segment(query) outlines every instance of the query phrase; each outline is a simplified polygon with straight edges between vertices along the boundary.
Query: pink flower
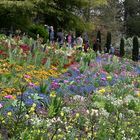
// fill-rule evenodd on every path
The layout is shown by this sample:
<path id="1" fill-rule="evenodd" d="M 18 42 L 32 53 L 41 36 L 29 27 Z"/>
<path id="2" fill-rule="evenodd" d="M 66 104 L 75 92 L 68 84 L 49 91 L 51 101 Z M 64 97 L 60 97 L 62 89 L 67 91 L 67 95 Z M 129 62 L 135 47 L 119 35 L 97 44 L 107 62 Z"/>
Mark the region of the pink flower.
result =
<path id="1" fill-rule="evenodd" d="M 68 80 L 64 80 L 64 83 L 69 83 L 69 81 Z"/>
<path id="2" fill-rule="evenodd" d="M 56 89 L 60 87 L 59 83 L 58 83 L 54 81 L 51 83 L 51 85 L 52 89 Z"/>
<path id="3" fill-rule="evenodd" d="M 13 96 L 11 95 L 5 95 L 7 96 L 3 96 L 8 99 L 13 99 Z"/>
<path id="4" fill-rule="evenodd" d="M 114 74 L 115 78 L 118 78 L 118 75 L 116 74 Z"/>
<path id="5" fill-rule="evenodd" d="M 29 75 L 24 75 L 24 77 L 29 79 L 30 78 L 32 77 Z"/>
<path id="6" fill-rule="evenodd" d="M 52 68 L 52 69 L 56 71 L 58 69 L 56 67 Z"/>
<path id="7" fill-rule="evenodd" d="M 103 70 L 99 71 L 103 74 L 109 74 L 105 71 Z"/>
<path id="8" fill-rule="evenodd" d="M 0 102 L 0 108 L 4 107 L 3 106 Z"/>
<path id="9" fill-rule="evenodd" d="M 35 84 L 30 82 L 29 85 L 31 87 L 35 87 Z"/>

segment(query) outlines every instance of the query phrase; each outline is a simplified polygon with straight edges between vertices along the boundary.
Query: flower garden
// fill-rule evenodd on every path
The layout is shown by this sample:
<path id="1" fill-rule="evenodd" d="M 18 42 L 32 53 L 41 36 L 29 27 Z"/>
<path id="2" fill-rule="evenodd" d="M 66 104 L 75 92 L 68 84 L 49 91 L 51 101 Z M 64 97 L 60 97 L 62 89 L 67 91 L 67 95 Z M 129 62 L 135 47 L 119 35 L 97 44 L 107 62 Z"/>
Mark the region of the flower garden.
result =
<path id="1" fill-rule="evenodd" d="M 87 54 L 78 50 L 73 50 L 66 48 L 59 49 L 55 46 L 51 47 L 46 44 L 43 44 L 30 38 L 23 36 L 21 39 L 17 38 L 13 38 L 2 35 L 0 37 L 0 139 L 20 140 L 94 140 L 138 140 L 140 137 L 140 66 L 139 62 L 134 62 L 131 60 L 124 58 L 120 58 L 114 55 L 102 54 L 96 57 L 95 51 L 90 50 Z"/>

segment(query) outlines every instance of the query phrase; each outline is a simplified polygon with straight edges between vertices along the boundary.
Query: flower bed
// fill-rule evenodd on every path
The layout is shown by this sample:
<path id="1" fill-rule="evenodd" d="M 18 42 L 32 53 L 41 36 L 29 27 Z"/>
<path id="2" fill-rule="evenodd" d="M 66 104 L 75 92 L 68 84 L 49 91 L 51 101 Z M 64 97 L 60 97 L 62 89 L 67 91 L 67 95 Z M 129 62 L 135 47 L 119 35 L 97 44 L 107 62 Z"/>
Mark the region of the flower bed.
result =
<path id="1" fill-rule="evenodd" d="M 20 63 L 16 61 L 17 53 L 14 56 L 15 48 L 12 52 L 12 57 L 14 58 L 14 62 L 10 59 L 0 60 L 0 77 L 1 81 L 0 96 L 0 136 L 4 139 L 42 139 L 46 140 L 55 139 L 86 139 L 138 139 L 139 133 L 140 92 L 140 68 L 139 64 L 135 64 L 131 61 L 126 59 L 122 59 L 115 56 L 105 54 L 95 58 L 95 55 L 92 51 L 86 54 L 79 52 L 70 52 L 67 50 L 53 50 L 50 48 L 45 51 L 46 55 L 38 48 L 34 53 L 34 60 L 29 62 L 28 59 Z M 49 61 L 42 66 L 40 59 L 45 57 Z M 31 53 L 29 50 L 29 54 L 24 57 L 28 58 Z"/>

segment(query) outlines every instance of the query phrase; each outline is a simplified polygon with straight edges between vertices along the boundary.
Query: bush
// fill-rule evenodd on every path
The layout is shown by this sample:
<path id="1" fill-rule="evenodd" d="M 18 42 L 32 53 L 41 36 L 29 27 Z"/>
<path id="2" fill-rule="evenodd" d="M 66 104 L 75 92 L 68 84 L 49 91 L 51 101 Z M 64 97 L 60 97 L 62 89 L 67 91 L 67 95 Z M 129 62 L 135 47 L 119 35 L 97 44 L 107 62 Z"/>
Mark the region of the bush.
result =
<path id="1" fill-rule="evenodd" d="M 134 36 L 133 40 L 133 44 L 132 55 L 132 60 L 134 61 L 138 61 L 139 53 L 139 44 L 137 36 Z"/>
<path id="2" fill-rule="evenodd" d="M 34 24 L 30 26 L 28 30 L 28 32 L 29 36 L 34 37 L 32 38 L 37 39 L 37 34 L 39 34 L 39 36 L 43 38 L 43 42 L 46 43 L 48 41 L 49 35 L 49 34 L 45 28 L 41 25 L 34 25 Z"/>

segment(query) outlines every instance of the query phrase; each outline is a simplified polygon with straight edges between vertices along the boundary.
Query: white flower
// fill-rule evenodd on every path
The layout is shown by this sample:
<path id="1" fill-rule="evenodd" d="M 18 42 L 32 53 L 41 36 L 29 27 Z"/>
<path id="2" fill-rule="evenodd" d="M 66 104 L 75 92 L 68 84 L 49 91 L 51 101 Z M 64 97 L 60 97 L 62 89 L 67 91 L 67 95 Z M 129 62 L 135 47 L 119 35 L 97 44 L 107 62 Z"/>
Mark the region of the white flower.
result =
<path id="1" fill-rule="evenodd" d="M 84 97 L 79 95 L 76 95 L 72 98 L 75 100 L 82 101 L 82 102 L 86 99 Z"/>
<path id="2" fill-rule="evenodd" d="M 101 115 L 102 115 L 107 118 L 109 117 L 109 113 L 104 109 L 102 108 L 100 111 Z"/>
<path id="3" fill-rule="evenodd" d="M 64 112 L 69 113 L 71 111 L 70 107 L 63 107 L 62 110 Z"/>
<path id="4" fill-rule="evenodd" d="M 87 112 L 87 114 L 91 113 L 88 111 L 90 110 L 85 111 Z"/>
<path id="5" fill-rule="evenodd" d="M 95 109 L 91 109 L 91 116 L 94 116 L 92 115 L 98 116 L 100 114 L 98 113 L 99 111 Z"/>

